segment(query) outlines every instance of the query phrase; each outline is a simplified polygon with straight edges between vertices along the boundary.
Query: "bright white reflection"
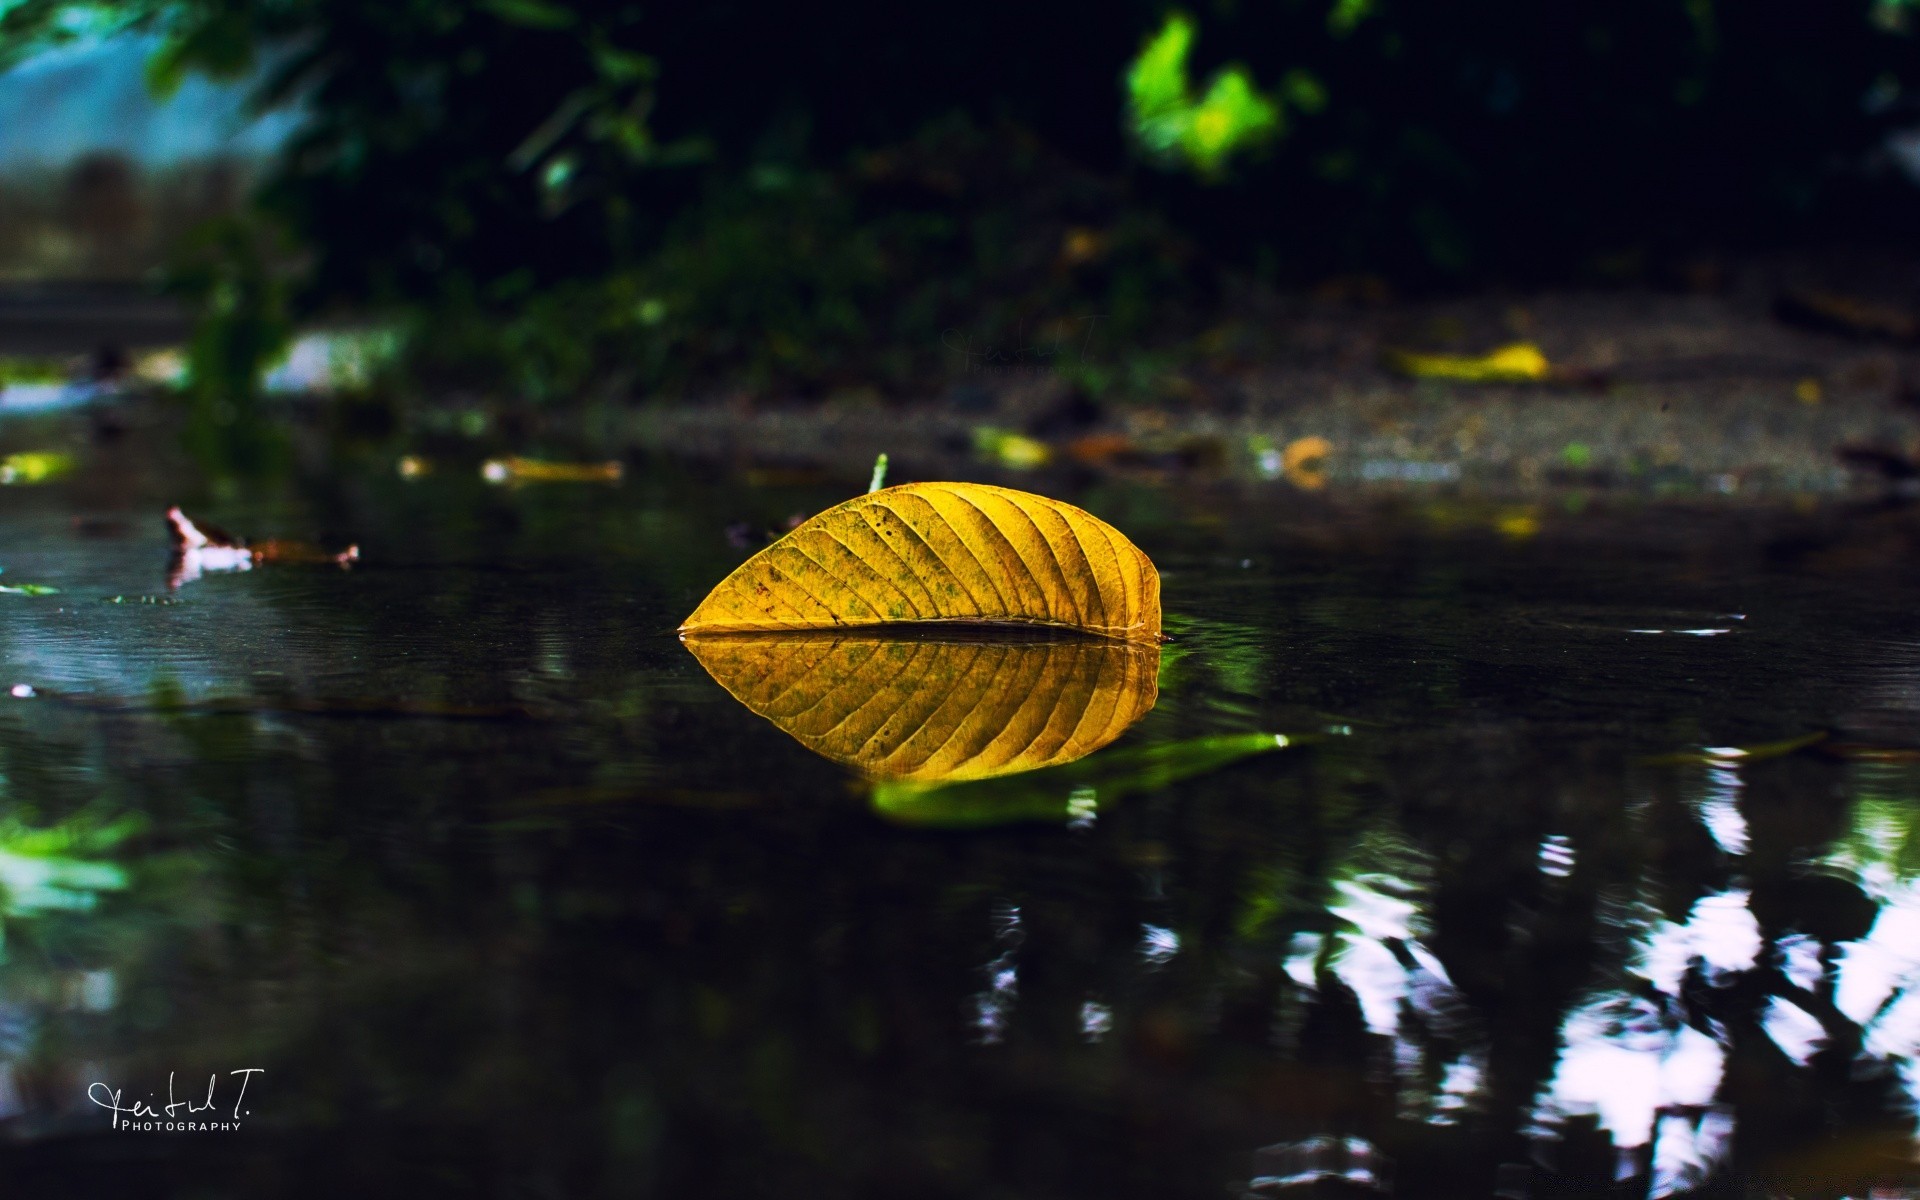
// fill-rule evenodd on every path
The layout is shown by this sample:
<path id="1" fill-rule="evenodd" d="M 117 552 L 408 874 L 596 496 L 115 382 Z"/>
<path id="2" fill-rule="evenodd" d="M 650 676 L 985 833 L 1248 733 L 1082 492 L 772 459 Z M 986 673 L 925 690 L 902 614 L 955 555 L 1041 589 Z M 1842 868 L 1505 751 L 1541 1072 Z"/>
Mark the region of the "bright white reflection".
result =
<path id="1" fill-rule="evenodd" d="M 1351 1137 L 1341 1138 L 1323 1136 L 1265 1147 L 1255 1153 L 1261 1172 L 1248 1182 L 1248 1195 L 1292 1194 L 1325 1181 L 1336 1181 L 1370 1190 L 1384 1188 L 1388 1182 L 1382 1158 L 1372 1144 L 1363 1139 Z"/>
<path id="2" fill-rule="evenodd" d="M 1749 845 L 1748 825 L 1738 806 L 1742 785 L 1738 772 L 1730 766 L 1713 765 L 1708 768 L 1708 787 L 1706 793 L 1696 804 L 1696 809 L 1704 826 L 1722 850 L 1730 855 L 1745 855 Z"/>
<path id="3" fill-rule="evenodd" d="M 1725 1159 L 1731 1147 L 1734 1124 L 1732 1113 L 1724 1107 L 1714 1107 L 1696 1119 L 1683 1114 L 1668 1114 L 1661 1117 L 1652 1158 L 1652 1176 L 1648 1196 L 1652 1200 L 1695 1189 L 1706 1183 L 1716 1165 Z"/>
<path id="4" fill-rule="evenodd" d="M 1476 1097 L 1484 1085 L 1486 1070 L 1484 1061 L 1479 1054 L 1471 1054 L 1446 1065 L 1435 1102 L 1433 1121 L 1437 1124 L 1452 1124 L 1464 1113 L 1474 1108 Z"/>
<path id="5" fill-rule="evenodd" d="M 1003 1040 L 1018 992 L 1017 951 L 1024 937 L 1019 906 L 1001 903 L 994 911 L 996 940 L 1001 947 L 1000 953 L 984 967 L 989 987 L 973 997 L 975 1014 L 973 1023 L 981 1044 L 997 1044 Z"/>
<path id="6" fill-rule="evenodd" d="M 1805 1065 L 1826 1040 L 1826 1034 L 1818 1019 L 1794 1003 L 1775 996 L 1770 1001 L 1761 1021 L 1770 1039 L 1795 1065 Z"/>
<path id="7" fill-rule="evenodd" d="M 1312 933 L 1295 936 L 1284 965 L 1289 976 L 1306 988 L 1314 988 L 1323 955 L 1326 967 L 1355 994 L 1369 1030 L 1390 1037 L 1400 1029 L 1402 1003 L 1410 1003 L 1418 1011 L 1434 1011 L 1451 998 L 1453 987 L 1439 961 L 1419 943 L 1414 925 L 1419 910 L 1409 899 L 1386 890 L 1404 891 L 1406 885 L 1391 876 L 1371 874 L 1349 877 L 1333 884 L 1338 898 L 1327 911 L 1348 926 L 1328 936 L 1331 946 Z"/>
<path id="8" fill-rule="evenodd" d="M 1169 928 L 1147 924 L 1142 926 L 1141 957 L 1151 964 L 1158 965 L 1168 962 L 1179 952 L 1181 940 L 1177 932 Z"/>
<path id="9" fill-rule="evenodd" d="M 1672 1024 L 1650 1001 L 1614 993 L 1573 1011 L 1562 1027 L 1563 1053 L 1538 1115 L 1548 1124 L 1572 1115 L 1594 1114 L 1619 1148 L 1644 1146 L 1653 1136 L 1656 1114 L 1667 1108 L 1709 1105 L 1720 1083 L 1725 1054 L 1718 1042 L 1691 1026 Z"/>
<path id="10" fill-rule="evenodd" d="M 1758 923 L 1749 906 L 1749 893 L 1737 889 L 1705 896 L 1695 904 L 1684 926 L 1667 921 L 1654 922 L 1639 962 L 1631 969 L 1668 995 L 1678 995 L 1680 983 L 1693 960 L 1700 959 L 1708 983 L 1722 984 L 1730 974 L 1752 969 L 1763 945 Z"/>
<path id="11" fill-rule="evenodd" d="M 1553 878 L 1564 878 L 1571 874 L 1576 862 L 1576 854 L 1569 838 L 1562 835 L 1550 835 L 1542 841 L 1539 851 L 1539 868 L 1543 874 Z"/>
<path id="12" fill-rule="evenodd" d="M 1916 1108 L 1920 1109 L 1920 1000 L 1920 880 L 1913 877 L 1914 808 L 1906 799 L 1870 798 L 1857 804 L 1851 831 L 1821 865 L 1851 879 L 1881 907 L 1865 937 L 1839 946 L 1834 1001 L 1839 1011 L 1862 1028 L 1865 1054 L 1893 1061 Z"/>
<path id="13" fill-rule="evenodd" d="M 1783 936 L 1775 944 L 1775 955 L 1779 968 L 1792 984 L 1803 989 L 1811 990 L 1819 983 L 1823 973 L 1820 957 L 1822 945 L 1819 940 L 1807 935 L 1795 933 Z"/>
<path id="14" fill-rule="evenodd" d="M 1098 1042 L 1111 1030 L 1113 1017 L 1111 1008 L 1096 1001 L 1090 1000 L 1082 1004 L 1080 1012 L 1080 1026 L 1083 1037 L 1090 1042 Z"/>

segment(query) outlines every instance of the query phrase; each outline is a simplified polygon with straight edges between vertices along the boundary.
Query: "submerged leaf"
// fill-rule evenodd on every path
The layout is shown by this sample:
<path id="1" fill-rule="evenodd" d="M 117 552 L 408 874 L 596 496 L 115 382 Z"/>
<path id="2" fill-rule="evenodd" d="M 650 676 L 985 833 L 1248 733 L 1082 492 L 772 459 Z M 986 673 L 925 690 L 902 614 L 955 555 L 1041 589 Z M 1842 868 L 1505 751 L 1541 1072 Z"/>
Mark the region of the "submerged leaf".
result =
<path id="1" fill-rule="evenodd" d="M 969 623 L 1063 628 L 1136 641 L 1157 641 L 1161 622 L 1159 577 L 1150 560 L 1121 533 L 1080 508 L 1028 493 L 976 483 L 915 483 L 857 497 L 814 517 L 739 567 L 707 596 L 680 628 L 683 634 L 930 623 Z"/>
<path id="2" fill-rule="evenodd" d="M 1175 743 L 1124 749 L 1013 779 L 993 779 L 931 784 L 921 781 L 884 781 L 875 786 L 871 803 L 879 815 L 902 824 L 943 828 L 975 828 L 1030 821 L 1059 822 L 1090 818 L 1102 807 L 1133 794 L 1161 788 L 1249 757 L 1310 739 L 1267 733 L 1205 736 Z"/>
<path id="3" fill-rule="evenodd" d="M 975 638 L 907 639 L 841 633 L 777 637 L 709 635 L 688 638 L 685 644 L 711 675 L 738 700 L 813 751 L 878 779 L 931 781 L 981 779 L 1071 762 L 1108 744 L 1153 707 L 1157 694 L 1158 648 L 1093 638 L 1005 642 Z"/>
<path id="4" fill-rule="evenodd" d="M 1399 373 L 1417 378 L 1431 378 L 1483 383 L 1538 382 L 1547 379 L 1551 373 L 1550 363 L 1538 347 L 1530 343 L 1517 343 L 1496 350 L 1484 356 L 1466 356 L 1419 353 L 1401 350 L 1389 350 L 1386 355 L 1386 365 Z"/>

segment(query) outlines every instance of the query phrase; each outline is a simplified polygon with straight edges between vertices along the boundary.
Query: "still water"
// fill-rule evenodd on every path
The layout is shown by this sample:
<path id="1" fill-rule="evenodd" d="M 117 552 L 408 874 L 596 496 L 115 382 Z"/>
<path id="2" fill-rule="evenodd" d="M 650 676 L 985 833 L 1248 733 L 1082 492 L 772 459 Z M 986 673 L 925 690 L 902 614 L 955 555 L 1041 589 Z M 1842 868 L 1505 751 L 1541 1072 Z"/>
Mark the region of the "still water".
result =
<path id="1" fill-rule="evenodd" d="M 1911 1195 L 1920 1072 L 1920 587 L 1905 515 L 1592 500 L 1514 506 L 1419 490 L 1367 501 L 1181 478 L 989 477 L 1079 503 L 1125 530 L 1162 568 L 1170 645 L 1110 663 L 1078 643 L 813 643 L 800 669 L 691 650 L 673 634 L 681 617 L 770 532 L 861 490 L 863 478 L 778 464 L 631 460 L 622 483 L 492 487 L 457 449 L 405 480 L 386 451 L 290 459 L 269 479 L 222 484 L 119 448 L 87 449 L 70 477 L 0 493 L 0 583 L 57 586 L 58 595 L 0 595 L 0 928 L 0 1171 L 7 1195 L 1005 1197 Z M 861 759 L 836 732 L 866 704 L 909 713 L 960 694 L 975 708 L 1072 710 L 1076 754 L 1005 754 L 973 777 Z M 162 513 L 172 502 L 241 533 L 360 545 L 354 568 L 287 564 L 171 582 Z"/>

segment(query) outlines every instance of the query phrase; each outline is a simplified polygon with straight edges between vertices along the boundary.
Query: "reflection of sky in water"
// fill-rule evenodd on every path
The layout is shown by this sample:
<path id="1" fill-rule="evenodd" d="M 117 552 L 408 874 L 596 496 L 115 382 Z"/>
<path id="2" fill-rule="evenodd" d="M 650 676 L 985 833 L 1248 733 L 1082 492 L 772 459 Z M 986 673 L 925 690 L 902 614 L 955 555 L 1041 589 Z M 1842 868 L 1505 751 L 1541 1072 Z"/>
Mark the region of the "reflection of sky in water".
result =
<path id="1" fill-rule="evenodd" d="M 1593 991 L 1562 1020 L 1559 1062 L 1534 1106 L 1533 1133 L 1551 1141 L 1568 1118 L 1591 1116 L 1613 1141 L 1623 1180 L 1646 1171 L 1650 1196 L 1672 1195 L 1704 1184 L 1731 1151 L 1735 1112 L 1718 1099 L 1732 1046 L 1727 1028 L 1700 1009 L 1691 989 L 1721 990 L 1765 967 L 1777 968 L 1787 986 L 1811 997 L 1824 985 L 1823 942 L 1791 930 L 1768 946 L 1747 888 L 1733 885 L 1699 896 L 1676 922 L 1645 902 L 1614 906 L 1612 919 L 1628 934 L 1627 953 L 1612 969 L 1619 984 Z M 1424 943 L 1431 933 L 1418 860 L 1399 848 L 1411 875 L 1365 869 L 1365 853 L 1331 881 L 1327 912 L 1339 922 L 1333 932 L 1296 934 L 1283 963 L 1293 982 L 1312 991 L 1329 974 L 1353 993 L 1369 1031 L 1391 1038 L 1404 1115 L 1444 1125 L 1472 1109 L 1485 1081 L 1485 1064 L 1446 970 Z M 1836 853 L 1809 867 L 1854 879 L 1881 908 L 1866 936 L 1838 946 L 1834 998 L 1840 1013 L 1863 1028 L 1864 1056 L 1894 1066 L 1917 1102 L 1920 1095 L 1920 882 L 1902 856 L 1913 829 L 1909 802 L 1867 799 L 1857 808 L 1855 829 Z M 1688 808 L 1735 873 L 1751 843 L 1739 769 L 1716 763 L 1706 768 Z M 1767 996 L 1756 1014 L 1758 1028 L 1788 1062 L 1804 1069 L 1830 1042 L 1829 1032 L 1795 994 Z M 1567 879 L 1578 858 L 1572 839 L 1550 834 L 1540 844 L 1535 868 L 1549 880 Z M 1429 1070 L 1433 1029 L 1446 1029 L 1467 1048 Z M 1430 1095 L 1408 1095 L 1407 1086 L 1429 1081 Z"/>
<path id="2" fill-rule="evenodd" d="M 1403 1003 L 1424 1014 L 1436 1013 L 1453 990 L 1444 968 L 1419 939 L 1420 911 L 1406 883 L 1390 876 L 1370 873 L 1333 881 L 1334 898 L 1327 911 L 1346 926 L 1329 935 L 1330 946 L 1314 934 L 1297 936 L 1284 964 L 1289 975 L 1303 987 L 1314 987 L 1318 965 L 1324 957 L 1326 968 L 1355 994 L 1370 1031 L 1391 1036 L 1400 1026 Z"/>
<path id="3" fill-rule="evenodd" d="M 1366 1042 L 1367 1085 L 1385 1084 L 1397 1119 L 1453 1127 L 1445 1137 L 1465 1141 L 1502 1118 L 1489 1098 L 1502 1090 L 1543 1143 L 1589 1118 L 1613 1140 L 1619 1170 L 1661 1197 L 1702 1183 L 1726 1161 L 1737 1126 L 1723 1083 L 1759 1031 L 1780 1051 L 1784 1071 L 1806 1066 L 1834 1045 L 1806 993 L 1832 986 L 1839 1013 L 1863 1026 L 1865 1055 L 1898 1069 L 1911 1090 L 1920 1035 L 1920 883 L 1904 860 L 1913 821 L 1905 792 L 1858 801 L 1852 829 L 1832 853 L 1805 868 L 1857 881 L 1880 909 L 1864 936 L 1835 947 L 1791 928 L 1766 941 L 1770 876 L 1753 862 L 1780 824 L 1763 818 L 1764 772 L 1787 763 L 1666 769 L 1681 791 L 1676 805 L 1607 803 L 1608 832 L 1671 841 L 1655 824 L 1677 818 L 1693 860 L 1655 871 L 1638 855 L 1608 844 L 1574 806 L 1518 827 L 1507 870 L 1535 873 L 1538 891 L 1507 911 L 1520 969 L 1563 950 L 1526 942 L 1525 907 L 1598 896 L 1602 928 L 1592 942 L 1592 977 L 1539 1012 L 1534 1073 L 1515 1088 L 1508 1029 L 1488 1028 L 1473 1002 L 1475 971 L 1434 935 L 1448 912 L 1438 899 L 1450 830 L 1427 843 L 1376 812 L 1329 836 L 1326 859 L 1282 873 L 1262 859 L 1249 877 L 1272 885 L 1284 950 L 1249 972 L 1239 943 L 1223 976 L 1221 937 L 1185 907 L 1184 848 L 1127 858 L 1126 887 L 1139 887 L 1138 906 L 1098 935 L 1100 975 L 1074 979 L 1054 960 L 1060 897 L 996 883 L 972 897 L 1005 896 L 985 922 L 967 901 L 964 949 L 940 961 L 957 983 L 939 993 L 937 1020 L 958 1039 L 1040 1053 L 1026 1019 L 1108 1068 L 1140 1050 L 1143 1002 L 1179 1012 L 1173 997 L 1209 992 L 1185 1026 L 1153 1024 L 1152 1037 L 1203 1039 L 1225 977 L 1281 987 L 1287 1011 L 1245 1035 L 1279 1044 L 1303 1022 L 1299 993 L 1352 992 L 1338 1034 Z M 410 632 L 437 618 L 429 576 L 391 571 L 270 571 L 198 581 L 166 608 L 111 604 L 113 594 L 161 593 L 166 555 L 158 524 L 75 553 L 63 528 L 38 520 L 18 522 L 6 578 L 60 582 L 63 595 L 9 608 L 0 685 L 29 681 L 51 690 L 135 695 L 163 675 L 191 694 L 244 695 L 268 673 L 323 695 L 347 682 L 401 695 L 413 678 L 395 665 L 435 644 Z M 1331 1178 L 1372 1187 L 1392 1165 L 1394 1131 L 1353 1138 L 1335 1117 L 1328 1128 L 1261 1130 L 1262 1140 L 1292 1139 L 1261 1152 L 1250 1188 L 1261 1195 Z M 539 594 L 517 603 L 518 576 L 485 585 L 527 633 L 533 673 L 561 681 L 573 670 L 564 613 Z M 1078 864 L 1115 825 L 1128 838 L 1149 828 L 1115 805 L 1096 828 L 1059 839 L 1060 860 Z M 1754 992 L 1750 1023 L 1716 1022 L 1701 994 Z M 113 1004 L 114 973 L 88 964 L 97 985 L 77 984 L 76 1012 Z M 357 623 L 381 605 L 408 616 L 380 639 Z M 469 682 L 470 646 L 422 678 Z M 5 1049 L 0 1046 L 0 1117 L 17 1101 Z M 942 843 L 973 854 L 1000 844 L 996 833 Z M 352 587 L 352 612 L 326 597 Z M 1099 923 L 1077 909 L 1076 936 Z M 1040 875 L 1025 861 L 1015 879 Z"/>
<path id="4" fill-rule="evenodd" d="M 1656 989 L 1669 996 L 1678 996 L 1681 982 L 1690 965 L 1698 958 L 1709 984 L 1722 985 L 1731 974 L 1751 969 L 1762 947 L 1761 934 L 1745 891 L 1729 891 L 1704 897 L 1695 904 L 1686 924 L 1653 919 L 1642 934 L 1642 960 L 1630 969 L 1653 984 Z"/>
<path id="5" fill-rule="evenodd" d="M 1910 1095 L 1920 1107 L 1920 1071 L 1914 1060 L 1920 1056 L 1920 880 L 1911 873 L 1910 851 L 1915 832 L 1912 802 L 1905 797 L 1889 800 L 1868 796 L 1857 803 L 1852 831 L 1841 846 L 1821 864 L 1851 878 L 1881 907 L 1865 937 L 1840 946 L 1834 1001 L 1841 1013 L 1862 1028 L 1865 1055 L 1894 1061 Z"/>
<path id="6" fill-rule="evenodd" d="M 1721 850 L 1730 855 L 1744 855 L 1748 849 L 1748 826 L 1739 809 L 1740 781 L 1738 771 L 1731 766 L 1713 765 L 1708 768 L 1708 786 L 1697 807 L 1702 823 Z"/>
<path id="7" fill-rule="evenodd" d="M 1563 1051 L 1555 1074 L 1539 1106 L 1537 1117 L 1546 1127 L 1575 1114 L 1593 1114 L 1623 1152 L 1655 1141 L 1653 1195 L 1663 1195 L 1703 1180 L 1725 1149 L 1731 1133 L 1731 1115 L 1720 1114 L 1711 1120 L 1681 1111 L 1709 1108 L 1721 1083 L 1726 1054 L 1722 1041 L 1678 1020 L 1672 1004 L 1623 990 L 1604 993 L 1571 1013 L 1562 1025 Z M 1709 983 L 1722 983 L 1734 973 L 1752 969 L 1763 943 L 1745 891 L 1726 891 L 1701 898 L 1684 923 L 1647 919 L 1637 939 L 1637 960 L 1627 968 L 1667 1000 L 1677 999 L 1688 968 L 1698 965 Z"/>
<path id="8" fill-rule="evenodd" d="M 1605 995 L 1575 1010 L 1563 1024 L 1564 1051 L 1540 1115 L 1548 1120 L 1580 1113 L 1594 1113 L 1619 1147 L 1644 1146 L 1653 1136 L 1656 1114 L 1667 1108 L 1709 1105 L 1719 1085 L 1725 1054 L 1719 1043 L 1691 1026 L 1677 1026 L 1652 1002 L 1618 993 Z"/>
<path id="9" fill-rule="evenodd" d="M 169 596 L 166 587 L 168 548 L 158 515 L 149 523 L 138 523 L 124 539 L 75 545 L 66 521 L 12 521 L 4 578 L 30 582 L 57 579 L 61 594 L 15 604 L 0 612 L 0 685 L 27 684 L 42 692 L 79 693 L 102 697 L 140 697 L 162 679 L 190 699 L 243 694 L 261 677 L 303 679 L 328 672 L 343 647 L 304 618 L 302 592 L 334 582 L 319 573 L 293 573 L 243 587 L 212 576 Z"/>

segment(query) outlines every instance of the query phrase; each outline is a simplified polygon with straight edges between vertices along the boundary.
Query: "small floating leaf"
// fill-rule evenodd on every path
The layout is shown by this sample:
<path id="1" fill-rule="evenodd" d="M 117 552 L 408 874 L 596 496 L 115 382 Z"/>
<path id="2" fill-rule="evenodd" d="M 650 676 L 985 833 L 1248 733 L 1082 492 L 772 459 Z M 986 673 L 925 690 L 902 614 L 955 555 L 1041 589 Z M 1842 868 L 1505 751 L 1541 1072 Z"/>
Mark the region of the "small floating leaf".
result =
<path id="1" fill-rule="evenodd" d="M 0 458 L 0 485 L 31 485 L 48 481 L 70 472 L 75 466 L 73 456 L 64 453 L 47 451 L 43 452 L 19 452 Z"/>
<path id="2" fill-rule="evenodd" d="M 223 529 L 191 520 L 177 505 L 167 510 L 166 521 L 174 550 L 169 576 L 170 587 L 176 588 L 198 579 L 207 571 L 244 571 L 265 563 L 330 564 L 345 568 L 360 559 L 357 543 L 335 552 L 310 543 L 279 539 L 268 539 L 251 545 Z"/>
<path id="3" fill-rule="evenodd" d="M 752 710 L 815 752 L 878 779 L 931 781 L 981 779 L 1070 762 L 1105 746 L 1152 708 L 1157 696 L 1159 648 L 1116 641 L 1075 638 L 1011 642 L 974 638 L 904 639 L 850 633 L 779 636 L 703 635 L 686 639 L 688 648 L 721 686 Z"/>
<path id="4" fill-rule="evenodd" d="M 0 585 L 0 594 L 9 594 L 33 596 L 54 595 L 59 593 L 60 589 L 54 587 L 29 583 L 17 585 Z"/>
<path id="5" fill-rule="evenodd" d="M 576 463 L 556 462 L 520 457 L 508 457 L 485 461 L 480 472 L 488 482 L 504 484 L 598 482 L 618 482 L 623 478 L 624 468 L 620 462 Z"/>
<path id="6" fill-rule="evenodd" d="M 942 828 L 976 828 L 1031 821 L 1060 822 L 1086 818 L 1126 796 L 1165 787 L 1251 756 L 1317 739 L 1322 735 L 1301 737 L 1264 733 L 1205 736 L 1174 743 L 1119 749 L 1081 761 L 1010 779 L 988 779 L 960 782 L 886 781 L 876 784 L 871 802 L 877 814 L 901 824 Z"/>
<path id="7" fill-rule="evenodd" d="M 1788 755 L 1821 742 L 1828 736 L 1823 730 L 1800 736 L 1770 743 L 1744 747 L 1709 747 L 1697 750 L 1648 757 L 1640 760 L 1643 765 L 1665 765 L 1706 764 L 1728 766 L 1739 765 Z"/>
<path id="8" fill-rule="evenodd" d="M 1411 377 L 1444 379 L 1478 383 L 1538 382 L 1547 379 L 1551 372 L 1550 362 L 1538 347 L 1530 343 L 1515 343 L 1483 356 L 1466 356 L 1419 353 L 1401 350 L 1388 350 L 1385 356 L 1386 364 L 1390 369 Z"/>
<path id="9" fill-rule="evenodd" d="M 1159 577 L 1150 560 L 1121 533 L 1080 508 L 1032 494 L 987 485 L 916 482 L 857 497 L 814 517 L 743 564 L 708 595 L 680 628 L 683 634 L 929 623 L 976 623 L 1063 628 L 1136 641 L 1157 641 L 1161 623 Z"/>
<path id="10" fill-rule="evenodd" d="M 1314 434 L 1291 441 L 1280 454 L 1282 472 L 1298 486 L 1311 490 L 1322 487 L 1326 484 L 1325 461 L 1334 452 L 1334 445 L 1327 439 Z"/>
<path id="11" fill-rule="evenodd" d="M 1017 433 L 983 425 L 973 431 L 974 447 L 979 456 L 1011 469 L 1022 470 L 1043 466 L 1052 459 L 1052 449 L 1045 442 Z"/>

